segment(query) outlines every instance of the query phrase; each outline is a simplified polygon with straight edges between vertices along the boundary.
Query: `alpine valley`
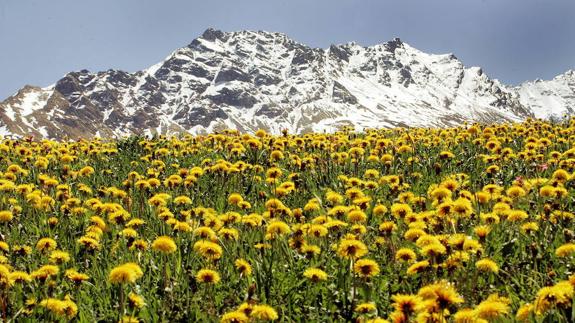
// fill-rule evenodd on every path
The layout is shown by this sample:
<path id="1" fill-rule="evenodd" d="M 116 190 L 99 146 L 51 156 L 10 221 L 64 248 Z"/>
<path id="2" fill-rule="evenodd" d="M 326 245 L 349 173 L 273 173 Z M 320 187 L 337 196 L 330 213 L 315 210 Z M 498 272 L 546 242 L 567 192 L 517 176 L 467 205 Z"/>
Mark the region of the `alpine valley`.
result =
<path id="1" fill-rule="evenodd" d="M 512 122 L 532 118 L 554 119 L 575 112 L 575 71 L 569 71 L 548 81 L 539 80 L 512 87 L 490 78 L 479 67 L 466 67 L 452 54 L 437 55 L 424 53 L 398 39 L 374 46 L 364 47 L 354 43 L 332 46 L 326 49 L 312 48 L 297 42 L 280 33 L 257 31 L 225 32 L 209 29 L 187 46 L 174 51 L 164 60 L 144 70 L 133 73 L 115 70 L 94 73 L 84 70 L 69 73 L 52 85 L 44 88 L 25 86 L 15 94 L 0 103 L 0 135 L 29 136 L 59 139 L 65 138 L 120 137 L 136 134 L 141 135 L 194 133 L 210 133 L 229 128 L 251 133 L 261 128 L 276 134 L 286 128 L 290 133 L 331 132 L 352 124 L 356 129 L 400 127 L 444 127 L 460 125 L 466 122 Z"/>

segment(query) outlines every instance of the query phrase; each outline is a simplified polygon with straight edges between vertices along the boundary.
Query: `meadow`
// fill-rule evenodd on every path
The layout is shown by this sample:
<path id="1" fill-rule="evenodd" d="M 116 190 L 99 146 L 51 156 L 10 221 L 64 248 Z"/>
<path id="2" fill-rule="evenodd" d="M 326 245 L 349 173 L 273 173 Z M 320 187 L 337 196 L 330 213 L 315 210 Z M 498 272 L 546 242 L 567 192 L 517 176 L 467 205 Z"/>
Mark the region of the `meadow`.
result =
<path id="1" fill-rule="evenodd" d="M 82 322 L 262 322 L 266 321 L 299 322 L 573 322 L 575 274 L 575 119 L 552 123 L 534 120 L 513 124 L 486 125 L 470 124 L 448 129 L 382 129 L 357 132 L 348 127 L 334 134 L 271 135 L 262 130 L 250 135 L 233 131 L 197 136 L 80 140 L 59 142 L 29 138 L 0 140 L 0 317 L 7 322 L 69 321 Z"/>

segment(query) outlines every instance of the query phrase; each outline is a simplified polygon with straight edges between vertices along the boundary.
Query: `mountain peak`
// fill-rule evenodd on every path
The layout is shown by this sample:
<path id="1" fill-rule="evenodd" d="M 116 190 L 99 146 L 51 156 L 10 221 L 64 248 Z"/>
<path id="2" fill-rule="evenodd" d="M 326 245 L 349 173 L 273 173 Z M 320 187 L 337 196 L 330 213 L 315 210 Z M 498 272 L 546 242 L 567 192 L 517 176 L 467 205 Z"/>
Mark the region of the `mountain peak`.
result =
<path id="1" fill-rule="evenodd" d="M 401 48 L 402 48 L 404 44 L 401 40 L 401 39 L 397 37 L 392 40 L 385 43 L 385 47 L 390 51 L 392 52 L 396 50 L 394 49 Z"/>
<path id="2" fill-rule="evenodd" d="M 483 74 L 479 68 L 466 68 L 452 55 L 427 54 L 412 47 L 398 38 L 379 45 L 364 47 L 352 42 L 323 49 L 300 44 L 282 33 L 246 30 L 229 32 L 208 28 L 187 46 L 174 51 L 162 61 L 142 71 L 130 73 L 119 70 L 91 73 L 85 70 L 69 73 L 49 87 L 43 89 L 26 87 L 17 95 L 0 103 L 0 121 L 11 133 L 53 138 L 76 136 L 89 137 L 116 137 L 137 134 L 209 133 L 229 128 L 251 133 L 262 128 L 274 133 L 287 129 L 292 133 L 335 131 L 344 125 L 353 125 L 359 130 L 367 128 L 408 126 L 419 127 L 455 126 L 465 122 L 491 122 L 518 121 L 534 115 L 531 100 L 518 101 L 519 94 L 523 98 L 534 93 L 547 93 L 572 105 L 575 100 L 567 78 L 525 92 L 505 86 Z M 540 102 L 550 102 L 548 95 Z"/>
<path id="3" fill-rule="evenodd" d="M 207 29 L 202 33 L 201 38 L 202 38 L 209 41 L 214 41 L 217 39 L 223 40 L 225 38 L 225 34 L 223 31 L 215 29 L 210 27 L 210 28 Z"/>

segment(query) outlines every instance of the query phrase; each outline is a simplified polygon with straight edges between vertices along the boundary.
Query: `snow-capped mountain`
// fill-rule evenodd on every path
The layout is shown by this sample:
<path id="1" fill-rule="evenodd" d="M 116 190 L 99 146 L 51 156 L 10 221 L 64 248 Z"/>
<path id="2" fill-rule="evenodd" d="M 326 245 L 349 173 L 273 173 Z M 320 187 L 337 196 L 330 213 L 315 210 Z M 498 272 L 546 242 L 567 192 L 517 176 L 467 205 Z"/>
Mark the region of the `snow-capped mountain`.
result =
<path id="1" fill-rule="evenodd" d="M 508 87 L 488 77 L 477 67 L 466 68 L 453 54 L 435 55 L 424 53 L 397 39 L 375 46 L 363 47 L 354 43 L 332 46 L 326 49 L 311 48 L 292 40 L 283 34 L 258 31 L 225 32 L 209 29 L 187 46 L 176 50 L 163 61 L 144 70 L 133 73 L 115 70 L 93 73 L 86 70 L 69 73 L 52 85 L 45 88 L 26 86 L 0 104 L 0 134 L 31 135 L 50 138 L 107 137 L 157 133 L 168 134 L 213 132 L 228 128 L 249 132 L 262 128 L 278 134 L 284 128 L 293 133 L 316 131 L 334 131 L 344 125 L 354 125 L 356 129 L 405 126 L 452 126 L 467 121 L 491 122 L 518 121 L 530 117 L 545 117 L 575 110 L 575 77 L 572 71 L 547 82 L 526 83 L 517 88 Z"/>
<path id="2" fill-rule="evenodd" d="M 570 70 L 565 73 L 557 76 L 554 79 L 546 81 L 538 80 L 524 83 L 515 89 L 518 93 L 521 104 L 530 108 L 536 118 L 550 118 L 559 119 L 567 115 L 575 115 L 575 70 Z"/>

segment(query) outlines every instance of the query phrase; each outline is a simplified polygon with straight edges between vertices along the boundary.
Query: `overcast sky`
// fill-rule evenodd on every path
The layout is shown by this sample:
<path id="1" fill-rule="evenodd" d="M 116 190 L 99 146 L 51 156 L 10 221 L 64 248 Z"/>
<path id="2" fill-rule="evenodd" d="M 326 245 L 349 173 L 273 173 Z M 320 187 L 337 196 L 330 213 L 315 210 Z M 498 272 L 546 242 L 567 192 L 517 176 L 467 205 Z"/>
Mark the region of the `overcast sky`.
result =
<path id="1" fill-rule="evenodd" d="M 283 32 L 297 41 L 315 47 L 321 47 L 353 41 L 366 46 L 387 41 L 397 36 L 414 47 L 430 53 L 454 53 L 466 66 L 482 66 L 487 74 L 508 84 L 516 84 L 536 78 L 549 79 L 569 69 L 575 69 L 575 0 L 308 0 L 88 0 L 0 0 L 0 101 L 27 84 L 42 86 L 50 85 L 69 71 L 84 69 L 96 71 L 112 68 L 133 71 L 145 68 L 163 59 L 172 51 L 189 43 L 209 27 L 229 31 L 246 29 Z"/>

